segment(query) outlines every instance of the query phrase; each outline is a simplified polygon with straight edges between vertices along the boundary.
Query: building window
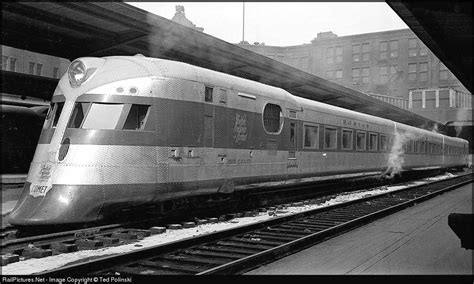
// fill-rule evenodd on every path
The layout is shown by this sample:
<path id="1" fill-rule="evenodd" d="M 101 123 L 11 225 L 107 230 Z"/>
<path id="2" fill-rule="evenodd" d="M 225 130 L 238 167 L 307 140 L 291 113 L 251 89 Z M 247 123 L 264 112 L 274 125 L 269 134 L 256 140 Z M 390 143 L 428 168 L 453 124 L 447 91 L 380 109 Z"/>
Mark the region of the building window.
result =
<path id="1" fill-rule="evenodd" d="M 383 84 L 388 82 L 388 66 L 380 66 L 379 69 L 379 78 L 380 76 L 379 82 Z"/>
<path id="2" fill-rule="evenodd" d="M 10 63 L 9 70 L 13 72 L 17 71 L 16 70 L 16 65 L 17 59 L 15 58 L 10 58 L 9 62 L 10 60 Z"/>
<path id="3" fill-rule="evenodd" d="M 36 75 L 41 76 L 42 74 L 42 64 L 38 63 L 37 65 L 36 63 Z"/>
<path id="4" fill-rule="evenodd" d="M 398 56 L 398 40 L 394 40 L 390 41 L 390 58 L 397 58 Z"/>
<path id="5" fill-rule="evenodd" d="M 448 80 L 448 70 L 446 66 L 444 64 L 440 63 L 439 70 L 439 79 L 442 80 Z"/>
<path id="6" fill-rule="evenodd" d="M 356 68 L 352 69 L 352 80 L 354 84 L 358 84 L 360 80 L 360 70 L 359 68 Z"/>
<path id="7" fill-rule="evenodd" d="M 318 126 L 310 125 L 304 125 L 304 148 L 318 149 L 319 133 L 319 128 Z"/>
<path id="8" fill-rule="evenodd" d="M 428 77 L 428 63 L 426 62 L 424 62 L 419 64 L 419 81 L 422 82 L 426 82 Z"/>
<path id="9" fill-rule="evenodd" d="M 366 67 L 362 68 L 362 83 L 367 84 L 369 83 L 369 67 Z"/>
<path id="10" fill-rule="evenodd" d="M 360 62 L 360 51 L 361 53 L 360 45 L 358 44 L 352 46 L 352 58 L 353 62 Z"/>
<path id="11" fill-rule="evenodd" d="M 2 56 L 2 65 L 1 70 L 7 70 L 8 58 L 7 56 Z"/>
<path id="12" fill-rule="evenodd" d="M 273 104 L 270 103 L 265 106 L 263 114 L 263 122 L 265 130 L 269 133 L 275 134 L 281 131 L 281 127 L 283 124 L 282 111 L 280 107 L 280 106 Z"/>
<path id="13" fill-rule="evenodd" d="M 326 63 L 328 64 L 332 64 L 334 61 L 334 48 L 332 47 L 328 48 L 327 47 L 326 56 Z"/>
<path id="14" fill-rule="evenodd" d="M 336 47 L 336 63 L 342 63 L 343 59 L 343 48 L 341 46 L 337 46 L 339 47 Z"/>
<path id="15" fill-rule="evenodd" d="M 420 43 L 420 56 L 424 56 L 428 55 L 428 49 L 424 44 Z"/>
<path id="16" fill-rule="evenodd" d="M 364 43 L 362 46 L 362 61 L 364 62 L 368 62 L 370 58 L 370 47 L 369 43 Z"/>
<path id="17" fill-rule="evenodd" d="M 336 79 L 342 79 L 343 77 L 343 73 L 342 69 L 337 69 L 335 75 Z"/>
<path id="18" fill-rule="evenodd" d="M 213 88 L 209 87 L 205 87 L 205 102 L 211 102 L 212 104 L 213 100 Z"/>
<path id="19" fill-rule="evenodd" d="M 35 67 L 35 63 L 33 62 L 29 62 L 29 74 L 34 75 Z"/>
<path id="20" fill-rule="evenodd" d="M 417 55 L 417 39 L 413 39 L 413 38 L 408 40 L 408 56 L 411 57 L 416 57 Z"/>
<path id="21" fill-rule="evenodd" d="M 360 151 L 365 151 L 366 149 L 366 133 L 364 132 L 359 132 L 359 130 L 356 134 L 356 149 Z"/>
<path id="22" fill-rule="evenodd" d="M 417 64 L 415 63 L 411 63 L 413 64 L 408 64 L 408 80 L 411 81 L 416 81 Z"/>
<path id="23" fill-rule="evenodd" d="M 53 67 L 53 78 L 59 78 L 59 68 L 57 67 Z"/>
<path id="24" fill-rule="evenodd" d="M 325 127 L 324 129 L 325 145 L 325 149 L 336 149 L 337 147 L 337 129 L 332 127 Z"/>
<path id="25" fill-rule="evenodd" d="M 343 129 L 342 132 L 342 141 L 341 139 L 342 145 L 342 149 L 347 150 L 351 150 L 353 147 L 353 132 L 354 131 L 350 130 Z"/>
<path id="26" fill-rule="evenodd" d="M 380 42 L 380 60 L 385 60 L 389 57 L 387 57 L 388 45 L 387 41 L 384 41 Z"/>

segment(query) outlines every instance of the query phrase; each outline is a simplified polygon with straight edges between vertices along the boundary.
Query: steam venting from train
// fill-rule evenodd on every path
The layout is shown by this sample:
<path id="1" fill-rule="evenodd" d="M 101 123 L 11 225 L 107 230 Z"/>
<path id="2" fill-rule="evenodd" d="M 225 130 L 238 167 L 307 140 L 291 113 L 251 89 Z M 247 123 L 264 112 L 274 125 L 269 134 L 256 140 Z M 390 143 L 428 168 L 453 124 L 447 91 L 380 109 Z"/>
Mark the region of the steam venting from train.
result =
<path id="1" fill-rule="evenodd" d="M 468 121 L 473 118 L 469 118 L 469 114 L 468 109 L 458 109 L 456 113 L 456 121 L 460 122 L 463 121 Z M 463 129 L 463 127 L 455 124 L 454 129 L 455 127 L 456 137 L 460 137 Z"/>
<path id="2" fill-rule="evenodd" d="M 148 48 L 150 57 L 166 59 L 183 62 L 197 66 L 210 69 L 266 84 L 266 83 L 279 80 L 277 75 L 272 76 L 268 75 L 264 78 L 254 75 L 250 75 L 244 72 L 238 70 L 232 71 L 227 70 L 225 66 L 203 63 L 206 62 L 215 62 L 214 53 L 208 50 L 206 46 L 202 44 L 202 39 L 197 38 L 204 36 L 205 32 L 194 31 L 190 28 L 177 24 L 162 25 L 156 15 L 147 14 L 147 22 L 150 26 L 151 30 L 148 36 Z M 187 46 L 195 46 L 199 47 L 199 56 L 200 60 L 196 60 L 188 56 L 185 57 L 186 53 L 181 51 Z M 273 61 L 265 63 L 271 64 L 270 68 L 275 68 Z M 195 50 L 189 51 L 189 53 L 198 52 Z M 183 47 L 183 40 L 187 42 Z"/>
<path id="3" fill-rule="evenodd" d="M 392 146 L 391 150 L 388 157 L 387 168 L 385 172 L 384 172 L 382 176 L 392 178 L 401 171 L 404 163 L 404 153 L 405 153 L 403 145 L 405 144 L 407 140 L 411 139 L 413 135 L 409 133 L 405 133 L 395 132 L 394 140 Z"/>

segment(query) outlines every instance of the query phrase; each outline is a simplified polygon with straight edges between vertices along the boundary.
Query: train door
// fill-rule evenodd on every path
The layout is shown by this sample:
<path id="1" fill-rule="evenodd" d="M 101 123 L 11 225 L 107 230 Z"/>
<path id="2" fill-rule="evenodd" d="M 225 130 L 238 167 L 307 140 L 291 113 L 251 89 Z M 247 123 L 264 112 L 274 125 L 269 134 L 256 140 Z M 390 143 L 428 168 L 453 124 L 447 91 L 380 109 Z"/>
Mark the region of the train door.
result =
<path id="1" fill-rule="evenodd" d="M 288 139 L 289 137 L 288 146 L 288 159 L 287 163 L 288 175 L 291 180 L 291 174 L 296 174 L 298 171 L 298 163 L 296 154 L 297 146 L 297 130 L 296 111 L 291 111 L 290 109 L 289 122 L 289 134 Z"/>
<path id="2" fill-rule="evenodd" d="M 215 108 L 213 103 L 214 99 L 213 96 L 213 92 L 214 88 L 205 85 L 204 103 L 203 110 L 204 117 L 203 118 L 203 147 L 210 148 L 214 146 L 214 116 Z"/>

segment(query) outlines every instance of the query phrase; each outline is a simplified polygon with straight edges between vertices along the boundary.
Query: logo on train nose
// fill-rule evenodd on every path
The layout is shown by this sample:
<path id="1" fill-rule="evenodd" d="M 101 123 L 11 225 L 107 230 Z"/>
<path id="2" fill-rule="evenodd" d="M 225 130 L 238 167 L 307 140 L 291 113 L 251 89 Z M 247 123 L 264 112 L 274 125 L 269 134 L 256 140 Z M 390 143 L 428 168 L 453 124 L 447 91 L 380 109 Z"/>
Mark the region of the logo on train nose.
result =
<path id="1" fill-rule="evenodd" d="M 41 196 L 45 196 L 48 191 L 52 188 L 52 180 L 51 182 L 52 174 L 53 170 L 54 172 L 53 165 L 51 164 L 42 164 L 40 167 L 39 171 L 37 176 L 33 178 L 32 182 L 30 186 L 30 195 L 36 198 L 36 197 Z"/>
<path id="2" fill-rule="evenodd" d="M 42 166 L 41 164 L 40 175 L 40 179 L 42 180 L 46 180 L 50 178 L 51 174 L 51 169 L 52 165 L 44 164 Z"/>
<path id="3" fill-rule="evenodd" d="M 246 115 L 244 115 L 236 114 L 234 127 L 233 132 L 233 136 L 234 140 L 238 143 L 247 140 L 247 136 Z"/>

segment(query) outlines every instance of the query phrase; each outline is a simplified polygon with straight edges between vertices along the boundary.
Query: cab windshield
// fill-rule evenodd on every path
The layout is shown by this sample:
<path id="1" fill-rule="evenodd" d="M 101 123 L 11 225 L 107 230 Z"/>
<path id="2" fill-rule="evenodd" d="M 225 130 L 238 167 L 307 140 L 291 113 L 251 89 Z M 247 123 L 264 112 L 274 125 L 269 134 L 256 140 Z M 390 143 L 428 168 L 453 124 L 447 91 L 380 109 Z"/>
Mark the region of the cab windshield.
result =
<path id="1" fill-rule="evenodd" d="M 67 128 L 98 129 L 134 130 L 143 130 L 148 114 L 150 106 L 146 105 L 125 104 L 109 103 L 99 103 L 80 102 L 76 103 Z"/>
<path id="2" fill-rule="evenodd" d="M 58 102 L 54 103 L 51 103 L 49 110 L 44 123 L 43 129 L 48 129 L 52 127 L 54 128 L 56 127 L 61 113 L 64 105 L 64 102 Z"/>

